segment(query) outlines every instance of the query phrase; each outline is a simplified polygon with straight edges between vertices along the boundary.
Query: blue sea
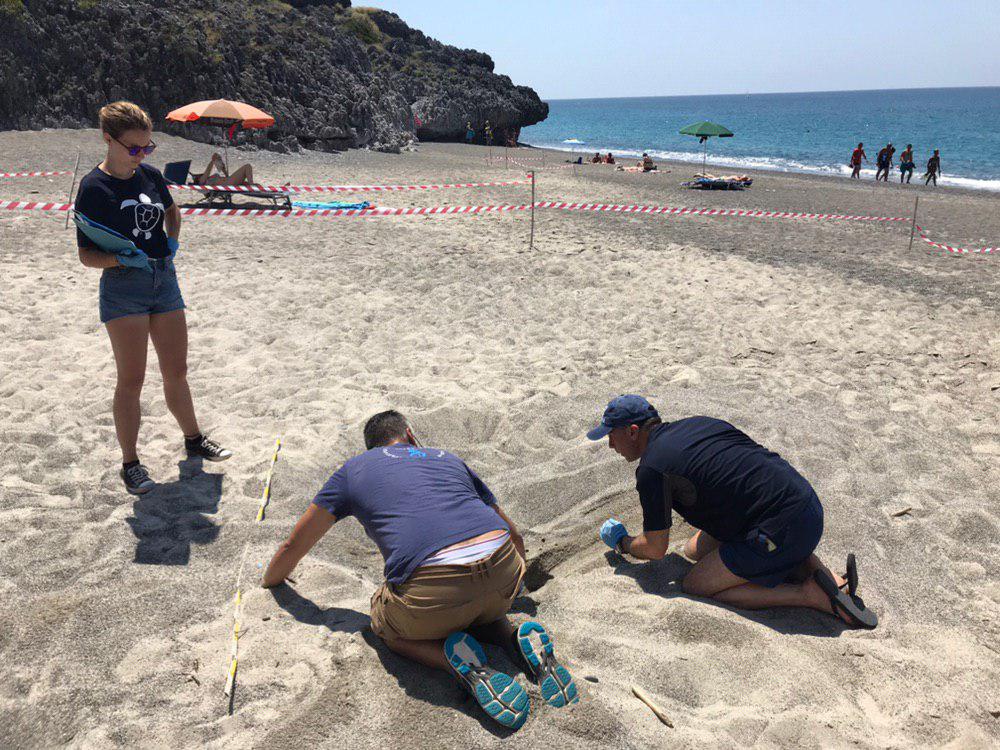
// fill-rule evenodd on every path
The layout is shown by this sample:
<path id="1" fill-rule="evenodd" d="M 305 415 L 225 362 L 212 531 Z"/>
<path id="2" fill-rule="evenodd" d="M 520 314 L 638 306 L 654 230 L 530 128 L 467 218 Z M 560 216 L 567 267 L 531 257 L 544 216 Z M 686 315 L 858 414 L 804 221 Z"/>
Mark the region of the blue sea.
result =
<path id="1" fill-rule="evenodd" d="M 646 151 L 658 158 L 701 163 L 703 150 L 697 139 L 677 133 L 683 126 L 703 120 L 720 123 L 735 133 L 734 138 L 711 138 L 708 144 L 708 164 L 733 170 L 750 168 L 849 176 L 848 158 L 858 142 L 864 142 L 869 161 L 861 174 L 873 176 L 876 153 L 890 140 L 897 149 L 892 176 L 898 180 L 898 158 L 908 142 L 914 145 L 917 180 L 934 148 L 941 149 L 942 184 L 1000 191 L 1000 87 L 962 88 L 598 99 L 551 100 L 549 117 L 540 124 L 522 129 L 520 140 L 531 145 L 587 153 L 612 151 L 615 155 L 634 156 Z"/>

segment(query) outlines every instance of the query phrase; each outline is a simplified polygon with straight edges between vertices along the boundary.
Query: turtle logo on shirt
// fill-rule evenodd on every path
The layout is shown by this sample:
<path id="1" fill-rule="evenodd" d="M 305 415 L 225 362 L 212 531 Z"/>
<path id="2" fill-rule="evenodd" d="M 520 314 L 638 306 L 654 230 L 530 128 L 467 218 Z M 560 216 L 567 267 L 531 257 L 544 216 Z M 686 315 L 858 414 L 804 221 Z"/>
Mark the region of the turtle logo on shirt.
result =
<path id="1" fill-rule="evenodd" d="M 142 233 L 147 241 L 152 235 L 152 230 L 157 224 L 164 211 L 164 205 L 159 202 L 155 203 L 144 193 L 140 193 L 138 201 L 131 199 L 123 201 L 120 206 L 121 210 L 134 206 L 135 226 L 131 234 L 137 237 Z"/>

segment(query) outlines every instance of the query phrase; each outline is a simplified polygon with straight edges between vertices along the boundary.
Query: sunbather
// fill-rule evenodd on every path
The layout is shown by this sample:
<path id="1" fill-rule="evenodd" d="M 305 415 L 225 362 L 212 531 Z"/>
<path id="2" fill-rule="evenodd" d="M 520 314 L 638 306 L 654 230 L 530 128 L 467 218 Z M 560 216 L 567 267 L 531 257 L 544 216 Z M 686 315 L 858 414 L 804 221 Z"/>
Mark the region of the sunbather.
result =
<path id="1" fill-rule="evenodd" d="M 614 157 L 610 151 L 603 159 L 603 163 L 613 165 L 616 163 Z"/>
<path id="2" fill-rule="evenodd" d="M 673 510 L 699 531 L 685 544 L 684 555 L 696 562 L 681 582 L 685 593 L 710 598 L 738 608 L 806 607 L 836 615 L 850 626 L 874 628 L 878 619 L 855 594 L 857 583 L 854 555 L 848 557 L 846 577 L 835 576 L 814 553 L 823 532 L 823 509 L 813 488 L 785 459 L 760 445 L 728 422 L 699 415 L 663 424 L 656 409 L 642 396 L 624 395 L 610 401 L 600 424 L 587 433 L 592 441 L 608 436 L 608 445 L 629 462 L 639 461 L 635 479 L 643 514 L 643 533 L 631 537 L 623 523 L 611 518 L 600 529 L 600 538 L 613 550 L 645 560 L 663 559 L 668 549 Z"/>
<path id="3" fill-rule="evenodd" d="M 202 174 L 192 174 L 194 184 L 210 186 L 210 185 L 233 186 L 254 185 L 252 165 L 248 164 L 243 165 L 230 174 L 221 155 L 216 152 L 212 156 L 206 169 Z M 213 175 L 213 170 L 217 170 L 221 174 Z"/>
<path id="4" fill-rule="evenodd" d="M 265 587 L 281 585 L 302 558 L 339 519 L 354 515 L 384 556 L 386 581 L 371 598 L 371 629 L 393 652 L 426 666 L 452 672 L 493 719 L 513 729 L 524 723 L 529 711 L 527 692 L 510 676 L 489 668 L 481 645 L 465 629 L 478 625 L 489 630 L 488 636 L 510 650 L 538 680 L 544 700 L 557 708 L 578 700 L 576 687 L 567 671 L 554 660 L 550 638 L 540 624 L 528 621 L 515 628 L 506 615 L 525 578 L 524 545 L 516 526 L 498 505 L 491 491 L 459 457 L 440 449 L 420 447 L 403 414 L 390 410 L 370 417 L 364 429 L 366 452 L 349 460 L 329 479 L 274 556 L 262 580 Z"/>
<path id="5" fill-rule="evenodd" d="M 642 172 L 649 172 L 657 169 L 657 167 L 653 160 L 648 154 L 644 152 L 641 159 L 636 166 L 641 168 Z"/>
<path id="6" fill-rule="evenodd" d="M 590 161 L 594 164 L 598 164 L 602 162 L 602 158 L 599 152 L 595 152 L 594 156 L 593 156 Z"/>

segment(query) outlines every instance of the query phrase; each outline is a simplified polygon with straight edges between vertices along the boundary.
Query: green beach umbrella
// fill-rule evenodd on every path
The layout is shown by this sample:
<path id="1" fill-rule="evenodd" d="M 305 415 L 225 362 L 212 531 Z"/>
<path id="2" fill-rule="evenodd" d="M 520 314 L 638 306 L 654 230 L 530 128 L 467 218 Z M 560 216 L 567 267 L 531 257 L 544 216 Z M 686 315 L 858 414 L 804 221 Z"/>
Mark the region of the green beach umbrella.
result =
<path id="1" fill-rule="evenodd" d="M 680 134 L 694 136 L 699 138 L 701 143 L 705 144 L 705 148 L 703 154 L 703 174 L 707 158 L 707 142 L 709 137 L 733 137 L 733 132 L 721 125 L 705 121 L 703 121 L 685 127 L 679 131 Z"/>

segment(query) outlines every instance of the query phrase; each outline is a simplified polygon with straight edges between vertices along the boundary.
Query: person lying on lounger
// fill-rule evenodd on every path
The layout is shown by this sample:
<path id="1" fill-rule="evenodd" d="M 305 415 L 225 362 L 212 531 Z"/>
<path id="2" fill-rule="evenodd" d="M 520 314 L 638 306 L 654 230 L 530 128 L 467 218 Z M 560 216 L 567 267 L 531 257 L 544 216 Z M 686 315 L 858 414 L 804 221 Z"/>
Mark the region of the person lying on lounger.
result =
<path id="1" fill-rule="evenodd" d="M 206 169 L 202 174 L 191 174 L 195 185 L 216 185 L 231 186 L 254 185 L 252 165 L 248 164 L 243 165 L 230 174 L 221 155 L 216 152 L 212 156 Z M 217 170 L 219 174 L 213 175 L 213 170 Z"/>
<path id="2" fill-rule="evenodd" d="M 629 462 L 639 461 L 635 481 L 643 514 L 643 533 L 632 537 L 620 521 L 610 518 L 600 529 L 601 540 L 618 553 L 646 560 L 661 560 L 668 549 L 673 510 L 698 530 L 684 546 L 684 555 L 696 562 L 681 582 L 684 593 L 714 599 L 737 608 L 805 607 L 836 615 L 852 627 L 875 628 L 877 617 L 856 594 L 857 570 L 853 554 L 848 557 L 845 577 L 834 575 L 814 553 L 823 532 L 823 508 L 811 484 L 782 457 L 760 445 L 728 422 L 700 415 L 663 423 L 656 409 L 641 395 L 622 395 L 610 401 L 599 424 L 586 435 L 593 441 L 607 436 L 609 446 Z"/>
<path id="3" fill-rule="evenodd" d="M 522 537 L 484 482 L 458 457 L 441 449 L 420 446 L 402 413 L 390 410 L 371 416 L 364 428 L 365 452 L 347 461 L 325 484 L 271 560 L 262 582 L 266 588 L 282 584 L 303 557 L 340 519 L 354 515 L 384 556 L 386 580 L 371 598 L 371 630 L 395 653 L 426 666 L 452 672 L 493 719 L 510 728 L 520 728 L 529 714 L 529 700 L 525 689 L 510 676 L 492 669 L 479 642 L 465 630 L 479 625 L 511 653 L 538 682 L 546 703 L 559 708 L 578 701 L 577 687 L 567 671 L 554 658 L 550 636 L 540 624 L 530 621 L 514 626 L 506 614 L 519 593 L 526 570 Z"/>

